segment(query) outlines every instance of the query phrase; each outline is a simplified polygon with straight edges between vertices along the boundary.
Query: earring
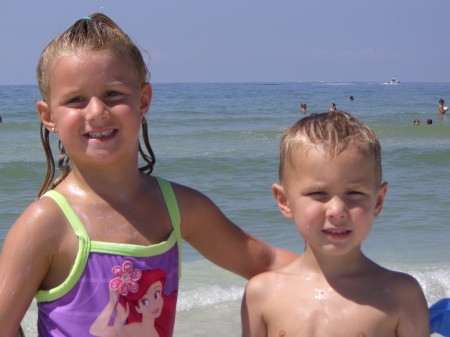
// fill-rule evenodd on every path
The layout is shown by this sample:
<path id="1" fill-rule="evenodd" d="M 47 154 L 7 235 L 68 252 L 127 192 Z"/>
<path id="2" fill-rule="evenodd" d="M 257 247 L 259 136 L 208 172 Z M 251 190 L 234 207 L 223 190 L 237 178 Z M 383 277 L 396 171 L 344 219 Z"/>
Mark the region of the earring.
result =
<path id="1" fill-rule="evenodd" d="M 52 132 L 55 132 L 55 128 L 53 126 L 51 129 Z"/>

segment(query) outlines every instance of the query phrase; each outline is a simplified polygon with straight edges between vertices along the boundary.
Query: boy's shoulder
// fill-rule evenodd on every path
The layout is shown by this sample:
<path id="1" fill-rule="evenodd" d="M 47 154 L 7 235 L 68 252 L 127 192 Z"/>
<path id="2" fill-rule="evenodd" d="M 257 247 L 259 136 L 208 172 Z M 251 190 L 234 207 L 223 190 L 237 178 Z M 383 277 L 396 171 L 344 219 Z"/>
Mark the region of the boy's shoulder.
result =
<path id="1" fill-rule="evenodd" d="M 298 272 L 298 258 L 291 263 L 282 268 L 275 270 L 269 271 L 256 275 L 249 280 L 246 287 L 246 292 L 251 296 L 263 296 L 270 293 L 266 291 L 269 289 L 290 287 L 289 283 L 296 279 L 300 276 Z"/>
<path id="2" fill-rule="evenodd" d="M 373 278 L 373 280 L 381 285 L 388 283 L 395 287 L 399 286 L 400 287 L 416 284 L 417 282 L 415 278 L 409 274 L 403 272 L 390 269 L 381 266 L 372 261 L 371 262 L 374 267 L 370 269 L 372 271 L 367 273 L 367 276 Z"/>
<path id="3" fill-rule="evenodd" d="M 411 275 L 404 272 L 396 271 L 388 269 L 382 267 L 378 267 L 381 269 L 378 276 L 375 275 L 373 281 L 381 287 L 392 296 L 394 300 L 409 297 L 413 292 L 417 293 L 422 291 L 420 285 L 416 279 Z"/>

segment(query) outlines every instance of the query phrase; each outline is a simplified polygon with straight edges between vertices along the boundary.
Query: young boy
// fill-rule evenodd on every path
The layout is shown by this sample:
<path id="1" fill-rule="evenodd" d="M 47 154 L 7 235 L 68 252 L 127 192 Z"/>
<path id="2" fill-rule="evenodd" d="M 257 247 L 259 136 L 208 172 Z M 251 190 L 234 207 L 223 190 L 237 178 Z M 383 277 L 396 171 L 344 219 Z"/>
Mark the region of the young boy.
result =
<path id="1" fill-rule="evenodd" d="M 380 145 L 375 133 L 357 119 L 344 112 L 331 112 L 322 114 L 314 114 L 300 120 L 288 130 L 281 141 L 279 174 L 281 183 L 271 186 L 282 215 L 293 220 L 305 242 L 305 253 L 291 264 L 277 271 L 263 273 L 251 279 L 247 286 L 242 303 L 242 323 L 243 337 L 268 336 L 279 337 L 298 336 L 349 337 L 430 336 L 427 304 L 422 291 L 416 280 L 409 275 L 385 269 L 368 259 L 361 251 L 361 244 L 370 232 L 373 221 L 380 214 L 387 189 L 387 183 L 381 183 L 382 178 Z"/>

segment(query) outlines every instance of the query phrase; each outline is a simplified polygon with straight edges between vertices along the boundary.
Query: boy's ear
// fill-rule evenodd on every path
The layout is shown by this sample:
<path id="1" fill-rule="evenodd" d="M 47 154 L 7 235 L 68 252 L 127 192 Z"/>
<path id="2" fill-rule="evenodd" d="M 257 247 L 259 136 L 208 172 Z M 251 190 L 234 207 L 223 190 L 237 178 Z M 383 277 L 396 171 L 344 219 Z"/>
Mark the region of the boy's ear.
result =
<path id="1" fill-rule="evenodd" d="M 40 118 L 42 122 L 49 131 L 50 131 L 54 130 L 55 125 L 53 119 L 50 108 L 49 107 L 47 103 L 43 101 L 39 101 L 36 103 L 36 107 Z"/>
<path id="2" fill-rule="evenodd" d="M 276 200 L 280 211 L 285 217 L 289 219 L 293 219 L 293 215 L 291 210 L 289 204 L 286 193 L 283 187 L 279 184 L 276 183 L 272 185 L 272 191 L 274 196 Z"/>
<path id="3" fill-rule="evenodd" d="M 146 113 L 150 107 L 150 103 L 152 98 L 152 88 L 150 84 L 149 83 L 145 83 L 141 88 L 140 105 L 140 111 L 142 115 Z"/>
<path id="4" fill-rule="evenodd" d="M 374 217 L 376 218 L 380 213 L 382 209 L 385 197 L 387 193 L 388 187 L 388 183 L 386 182 L 384 182 L 381 186 L 379 190 L 378 194 L 374 211 Z"/>

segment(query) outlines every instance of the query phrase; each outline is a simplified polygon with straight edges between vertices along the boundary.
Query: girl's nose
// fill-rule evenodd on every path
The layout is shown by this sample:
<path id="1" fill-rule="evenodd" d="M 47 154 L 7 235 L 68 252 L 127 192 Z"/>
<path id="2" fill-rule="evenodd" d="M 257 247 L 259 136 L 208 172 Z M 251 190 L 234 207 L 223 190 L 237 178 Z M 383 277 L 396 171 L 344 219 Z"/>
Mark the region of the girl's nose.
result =
<path id="1" fill-rule="evenodd" d="M 327 217 L 339 219 L 343 219 L 347 217 L 347 206 L 345 202 L 340 197 L 334 196 L 334 197 L 330 199 L 327 206 L 326 215 Z"/>
<path id="2" fill-rule="evenodd" d="M 89 102 L 85 109 L 86 113 L 86 119 L 89 120 L 100 120 L 108 117 L 109 113 L 108 109 L 107 108 L 103 102 L 99 99 L 95 97 L 92 97 Z"/>

